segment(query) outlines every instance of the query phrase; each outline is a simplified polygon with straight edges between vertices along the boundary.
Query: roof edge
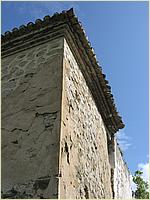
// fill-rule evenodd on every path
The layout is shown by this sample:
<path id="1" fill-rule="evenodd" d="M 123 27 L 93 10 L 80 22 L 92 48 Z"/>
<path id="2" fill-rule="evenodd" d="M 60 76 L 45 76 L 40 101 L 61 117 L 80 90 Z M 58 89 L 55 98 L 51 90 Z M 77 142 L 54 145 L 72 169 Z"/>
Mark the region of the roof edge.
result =
<path id="1" fill-rule="evenodd" d="M 2 45 L 7 42 L 11 42 L 11 40 L 16 39 L 22 36 L 24 36 L 30 33 L 40 29 L 41 28 L 47 27 L 50 24 L 48 23 L 57 22 L 62 16 L 62 18 L 66 16 L 66 15 L 71 17 L 74 16 L 75 16 L 73 8 L 70 9 L 66 11 L 62 11 L 62 13 L 53 13 L 55 14 L 51 16 L 47 15 L 42 19 L 44 20 L 38 19 L 36 19 L 34 23 L 32 22 L 27 23 L 27 25 L 20 25 L 19 28 L 15 27 L 10 31 L 7 31 L 3 34 L 1 34 L 1 41 Z"/>
<path id="2" fill-rule="evenodd" d="M 35 23 L 29 22 L 26 26 L 22 25 L 21 25 L 18 30 L 17 28 L 12 29 L 12 32 L 8 31 L 3 35 L 2 36 L 2 56 L 5 51 L 7 55 L 7 48 L 9 52 L 10 51 L 12 47 L 17 48 L 18 43 L 16 42 L 20 41 L 22 43 L 26 43 L 26 38 L 32 34 L 33 36 L 35 35 L 41 33 L 42 35 L 44 31 L 47 31 L 45 34 L 46 35 L 50 34 L 47 30 L 50 29 L 53 31 L 53 28 L 56 32 L 56 27 L 60 26 L 60 21 L 64 24 L 68 25 L 71 31 L 74 36 L 77 46 L 80 47 L 80 48 L 82 52 L 80 54 L 83 60 L 86 60 L 83 55 L 84 55 L 88 56 L 89 60 L 89 61 L 88 65 L 85 61 L 87 68 L 90 68 L 89 72 L 90 76 L 94 82 L 98 90 L 99 94 L 94 94 L 94 96 L 100 108 L 102 106 L 100 102 L 103 101 L 103 107 L 101 110 L 105 107 L 106 115 L 103 110 L 104 116 L 103 118 L 105 122 L 108 126 L 108 130 L 112 133 L 116 132 L 120 129 L 124 127 L 124 125 L 115 105 L 114 101 L 113 96 L 111 93 L 111 88 L 108 84 L 108 82 L 105 78 L 105 74 L 102 73 L 102 69 L 96 59 L 95 53 L 88 40 L 84 30 L 74 13 L 74 11 L 72 7 L 71 9 L 70 9 L 66 11 L 62 11 L 62 13 L 55 13 L 52 17 L 48 16 L 48 15 L 43 18 L 43 21 L 39 19 L 35 20 Z M 94 76 L 93 77 L 92 72 L 94 72 Z M 33 40 L 35 38 L 34 37 L 31 39 Z"/>

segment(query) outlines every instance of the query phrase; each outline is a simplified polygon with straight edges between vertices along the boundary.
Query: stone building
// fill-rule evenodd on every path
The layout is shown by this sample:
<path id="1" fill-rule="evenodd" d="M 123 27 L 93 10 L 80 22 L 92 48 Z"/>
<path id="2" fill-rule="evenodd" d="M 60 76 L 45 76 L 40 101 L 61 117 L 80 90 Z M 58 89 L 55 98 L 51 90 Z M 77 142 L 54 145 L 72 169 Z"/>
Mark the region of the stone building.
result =
<path id="1" fill-rule="evenodd" d="M 55 14 L 51 17 L 46 15 L 43 20 L 37 19 L 34 23 L 30 22 L 26 26 L 22 25 L 19 29 L 15 28 L 10 32 L 9 31 L 2 35 L 2 109 L 2 164 L 1 181 L 2 198 L 34 198 L 38 199 L 43 198 L 104 198 L 131 198 L 130 175 L 121 153 L 115 139 L 115 133 L 124 126 L 123 122 L 116 109 L 110 87 L 97 61 L 94 53 L 86 37 L 83 29 L 72 9 L 59 14 Z"/>

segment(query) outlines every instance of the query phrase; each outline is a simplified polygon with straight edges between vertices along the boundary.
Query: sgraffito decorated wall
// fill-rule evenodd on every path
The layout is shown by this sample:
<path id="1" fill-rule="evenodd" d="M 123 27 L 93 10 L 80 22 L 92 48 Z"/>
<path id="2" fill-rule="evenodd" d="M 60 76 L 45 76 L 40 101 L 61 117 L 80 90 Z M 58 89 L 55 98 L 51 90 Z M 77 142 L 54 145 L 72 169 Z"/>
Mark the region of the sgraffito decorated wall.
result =
<path id="1" fill-rule="evenodd" d="M 60 119 L 61 101 L 62 58 L 63 48 L 63 39 L 59 38 L 50 42 L 21 52 L 7 57 L 2 60 L 2 174 L 2 198 L 57 198 L 58 194 L 58 168 L 59 146 Z"/>

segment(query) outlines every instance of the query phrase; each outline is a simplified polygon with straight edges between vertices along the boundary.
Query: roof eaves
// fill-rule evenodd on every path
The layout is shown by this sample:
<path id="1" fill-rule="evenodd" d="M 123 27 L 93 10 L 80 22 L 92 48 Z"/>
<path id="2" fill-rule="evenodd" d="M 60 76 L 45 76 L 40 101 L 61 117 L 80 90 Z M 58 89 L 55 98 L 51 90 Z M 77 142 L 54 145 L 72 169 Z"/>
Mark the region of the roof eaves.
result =
<path id="1" fill-rule="evenodd" d="M 20 38 L 29 36 L 30 34 L 34 34 L 39 31 L 42 30 L 46 29 L 49 27 L 53 27 L 59 25 L 61 21 L 66 23 L 69 24 L 70 29 L 79 41 L 78 44 L 81 43 L 82 49 L 82 51 L 85 51 L 90 61 L 91 65 L 90 69 L 92 74 L 93 69 L 94 71 L 94 78 L 91 74 L 92 79 L 96 80 L 95 81 L 96 86 L 103 97 L 103 103 L 104 103 L 107 114 L 107 116 L 105 116 L 106 113 L 103 114 L 107 125 L 110 126 L 109 130 L 114 133 L 120 129 L 124 127 L 124 125 L 121 118 L 118 113 L 114 102 L 113 96 L 111 93 L 111 88 L 109 85 L 107 80 L 105 79 L 106 75 L 102 73 L 102 69 L 97 60 L 96 61 L 96 56 L 94 52 L 94 50 L 91 46 L 90 42 L 88 40 L 84 30 L 81 24 L 78 20 L 74 13 L 73 8 L 69 9 L 71 10 L 65 11 L 64 10 L 61 14 L 55 13 L 52 17 L 48 16 L 44 16 L 43 21 L 41 19 L 37 19 L 34 23 L 30 22 L 25 26 L 26 25 L 22 25 L 18 28 L 20 29 L 16 28 L 12 29 L 12 32 L 8 31 L 1 37 L 2 47 L 3 45 L 5 46 L 13 43 L 11 42 Z M 95 99 L 97 98 L 95 94 Z"/>

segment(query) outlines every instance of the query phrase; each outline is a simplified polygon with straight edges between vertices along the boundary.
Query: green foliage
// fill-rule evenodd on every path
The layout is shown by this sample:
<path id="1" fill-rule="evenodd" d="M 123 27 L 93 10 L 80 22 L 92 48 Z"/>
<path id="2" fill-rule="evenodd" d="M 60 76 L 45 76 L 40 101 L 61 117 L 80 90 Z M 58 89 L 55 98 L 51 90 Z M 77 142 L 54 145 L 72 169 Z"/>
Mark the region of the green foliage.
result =
<path id="1" fill-rule="evenodd" d="M 135 192 L 134 193 L 134 198 L 139 199 L 149 199 L 149 193 L 148 191 L 149 187 L 148 182 L 145 182 L 141 176 L 141 175 L 144 173 L 140 171 L 136 171 L 133 177 L 133 181 L 137 186 L 137 188 Z"/>

